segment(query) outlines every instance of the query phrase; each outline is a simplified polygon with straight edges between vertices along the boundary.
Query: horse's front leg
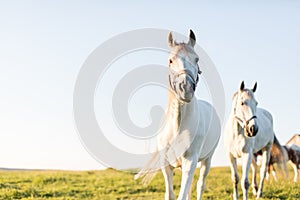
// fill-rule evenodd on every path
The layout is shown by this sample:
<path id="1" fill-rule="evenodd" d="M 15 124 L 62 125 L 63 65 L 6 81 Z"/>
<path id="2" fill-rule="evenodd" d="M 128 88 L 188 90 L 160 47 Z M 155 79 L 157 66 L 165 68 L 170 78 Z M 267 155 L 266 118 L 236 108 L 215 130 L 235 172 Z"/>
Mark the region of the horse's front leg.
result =
<path id="1" fill-rule="evenodd" d="M 196 155 L 193 155 L 195 156 L 184 158 L 182 160 L 182 175 L 181 186 L 178 198 L 178 200 L 186 200 L 193 180 L 194 174 L 197 164 L 197 162 L 198 160 Z"/>
<path id="2" fill-rule="evenodd" d="M 271 148 L 269 147 L 267 147 L 263 152 L 262 158 L 263 158 L 261 167 L 260 172 L 260 182 L 258 191 L 258 195 L 257 195 L 256 199 L 260 199 L 258 198 L 262 197 L 263 193 L 263 189 L 264 181 L 266 175 L 267 169 L 269 163 L 270 157 L 270 152 Z"/>
<path id="3" fill-rule="evenodd" d="M 192 186 L 191 186 L 188 194 L 186 199 L 189 200 L 193 199 L 192 198 Z"/>
<path id="4" fill-rule="evenodd" d="M 268 182 L 270 179 L 270 173 L 271 169 L 270 168 L 272 167 L 268 166 L 266 174 L 266 178 L 265 178 Z"/>
<path id="5" fill-rule="evenodd" d="M 294 182 L 297 182 L 298 178 L 298 173 L 299 167 L 298 169 L 297 164 L 291 162 L 292 167 L 294 171 Z"/>
<path id="6" fill-rule="evenodd" d="M 270 177 L 270 173 L 272 173 L 272 177 L 273 176 L 275 181 L 277 182 L 278 180 L 277 174 L 273 164 L 268 164 L 267 171 L 267 172 L 269 175 Z"/>
<path id="7" fill-rule="evenodd" d="M 297 182 L 300 168 L 299 165 L 300 165 L 298 162 L 296 165 L 297 171 L 297 173 L 295 175 L 294 182 Z"/>
<path id="8" fill-rule="evenodd" d="M 211 160 L 212 156 L 211 156 L 205 160 L 201 161 L 200 174 L 197 184 L 197 200 L 201 200 L 202 199 L 202 195 L 204 191 L 206 184 L 206 178 L 210 170 L 211 162 Z"/>
<path id="9" fill-rule="evenodd" d="M 257 180 L 256 175 L 257 177 L 257 168 L 258 170 L 257 164 L 255 159 L 252 159 L 252 165 L 251 163 L 252 173 L 252 181 L 253 195 L 256 196 L 257 194 L 258 187 Z"/>
<path id="10" fill-rule="evenodd" d="M 233 198 L 234 200 L 238 200 L 238 186 L 239 178 L 237 166 L 236 158 L 233 157 L 231 153 L 229 153 L 230 166 L 231 172 L 231 177 L 233 184 L 233 189 L 234 187 L 233 194 Z"/>
<path id="11" fill-rule="evenodd" d="M 244 200 L 248 200 L 248 192 L 250 184 L 248 178 L 249 173 L 250 169 L 250 167 L 252 160 L 252 151 L 249 152 L 245 153 L 244 153 L 242 157 L 242 176 L 241 185 L 243 193 L 243 198 Z"/>
<path id="12" fill-rule="evenodd" d="M 163 166 L 162 171 L 165 181 L 165 185 L 166 189 L 165 194 L 165 200 L 175 200 L 175 196 L 173 186 L 173 170 L 174 168 L 172 166 L 168 165 L 164 167 Z"/>

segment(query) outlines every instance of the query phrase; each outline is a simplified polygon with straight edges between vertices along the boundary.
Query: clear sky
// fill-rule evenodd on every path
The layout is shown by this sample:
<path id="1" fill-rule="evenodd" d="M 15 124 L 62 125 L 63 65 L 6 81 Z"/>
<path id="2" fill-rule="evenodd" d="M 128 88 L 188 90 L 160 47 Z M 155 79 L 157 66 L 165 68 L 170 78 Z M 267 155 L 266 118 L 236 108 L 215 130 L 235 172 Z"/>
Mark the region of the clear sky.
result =
<path id="1" fill-rule="evenodd" d="M 175 3 L 175 1 L 110 1 L 105 3 L 100 1 L 37 1 L 1 1 L 0 6 L 0 110 L 0 167 L 24 168 L 65 169 L 82 170 L 103 168 L 82 146 L 74 125 L 72 105 L 74 84 L 81 66 L 90 53 L 103 42 L 120 33 L 141 28 L 159 28 L 172 30 L 186 35 L 189 29 L 193 29 L 196 35 L 198 44 L 202 47 L 214 62 L 222 78 L 226 96 L 226 117 L 230 109 L 232 95 L 237 89 L 241 81 L 245 80 L 247 86 L 251 86 L 258 80 L 258 88 L 256 96 L 260 106 L 266 108 L 273 114 L 276 134 L 281 143 L 285 143 L 294 134 L 300 132 L 299 114 L 300 84 L 300 21 L 299 2 L 290 0 L 284 1 L 238 1 L 195 1 Z M 222 137 L 213 161 L 213 165 L 228 165 L 225 156 Z"/>

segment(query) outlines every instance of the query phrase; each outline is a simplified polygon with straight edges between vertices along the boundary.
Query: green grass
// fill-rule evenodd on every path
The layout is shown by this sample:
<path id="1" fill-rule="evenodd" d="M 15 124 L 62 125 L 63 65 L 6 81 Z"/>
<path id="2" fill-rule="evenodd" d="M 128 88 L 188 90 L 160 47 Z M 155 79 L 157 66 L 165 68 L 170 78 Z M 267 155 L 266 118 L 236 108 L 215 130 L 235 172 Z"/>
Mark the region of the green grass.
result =
<path id="1" fill-rule="evenodd" d="M 130 172 L 125 172 L 109 169 L 102 171 L 86 171 L 82 172 L 62 171 L 0 171 L 0 199 L 64 199 L 68 200 L 75 199 L 80 199 L 115 200 L 134 200 L 163 199 L 164 195 L 164 181 L 161 173 L 158 174 L 148 187 L 141 184 L 141 180 L 135 181 L 133 178 L 134 174 Z M 229 167 L 224 167 L 220 168 L 212 168 L 208 176 L 206 190 L 204 195 L 204 199 L 223 199 L 221 200 L 231 199 L 232 193 L 232 186 Z M 291 177 L 287 180 L 280 179 L 279 183 L 273 180 L 265 182 L 264 199 L 277 199 L 283 200 L 300 199 L 300 182 L 296 183 L 291 182 L 293 173 L 289 173 Z M 180 171 L 176 169 L 174 180 L 175 193 L 178 195 L 180 185 Z M 196 181 L 194 181 L 193 188 L 193 199 L 196 199 Z M 249 199 L 254 199 L 251 193 Z M 195 176 L 198 177 L 198 171 Z"/>

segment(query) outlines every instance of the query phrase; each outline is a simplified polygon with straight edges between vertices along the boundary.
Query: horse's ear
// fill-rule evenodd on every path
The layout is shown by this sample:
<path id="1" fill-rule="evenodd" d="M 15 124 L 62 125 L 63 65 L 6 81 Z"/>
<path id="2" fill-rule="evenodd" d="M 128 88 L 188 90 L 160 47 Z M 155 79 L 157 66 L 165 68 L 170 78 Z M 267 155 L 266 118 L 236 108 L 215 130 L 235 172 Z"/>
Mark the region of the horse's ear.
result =
<path id="1" fill-rule="evenodd" d="M 171 47 L 175 46 L 175 42 L 173 38 L 173 34 L 174 33 L 170 32 L 168 37 L 168 41 L 169 47 Z"/>
<path id="2" fill-rule="evenodd" d="M 240 91 L 243 91 L 245 87 L 244 81 L 243 80 L 240 86 Z"/>
<path id="3" fill-rule="evenodd" d="M 188 44 L 192 46 L 193 48 L 195 46 L 196 42 L 196 38 L 194 32 L 191 30 L 190 29 L 189 40 Z"/>
<path id="4" fill-rule="evenodd" d="M 255 83 L 252 90 L 254 94 L 255 90 L 256 92 L 257 86 L 257 82 L 255 82 Z"/>

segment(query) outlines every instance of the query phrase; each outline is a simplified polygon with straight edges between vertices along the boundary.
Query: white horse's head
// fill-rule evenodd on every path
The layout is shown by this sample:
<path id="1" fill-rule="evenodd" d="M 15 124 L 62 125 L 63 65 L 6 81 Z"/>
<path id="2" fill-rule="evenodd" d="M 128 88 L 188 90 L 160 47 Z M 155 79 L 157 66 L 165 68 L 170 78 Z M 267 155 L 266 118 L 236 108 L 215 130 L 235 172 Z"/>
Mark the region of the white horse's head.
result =
<path id="1" fill-rule="evenodd" d="M 244 128 L 246 137 L 252 137 L 256 135 L 258 131 L 258 126 L 256 122 L 256 116 L 257 104 L 258 104 L 254 96 L 254 92 L 256 91 L 257 87 L 257 83 L 255 83 L 254 87 L 251 89 L 246 89 L 245 87 L 244 80 L 241 84 L 238 92 L 236 92 L 233 98 L 233 107 L 234 117 L 242 128 Z"/>
<path id="2" fill-rule="evenodd" d="M 194 49 L 196 43 L 196 39 L 194 34 L 192 30 L 190 30 L 189 40 L 188 43 L 176 43 L 173 37 L 172 31 L 169 35 L 168 40 L 171 51 L 169 58 L 169 78 L 170 86 L 175 93 L 178 99 L 183 102 L 188 103 L 192 100 L 196 87 L 198 80 L 198 74 L 201 74 L 198 64 L 199 58 Z"/>

